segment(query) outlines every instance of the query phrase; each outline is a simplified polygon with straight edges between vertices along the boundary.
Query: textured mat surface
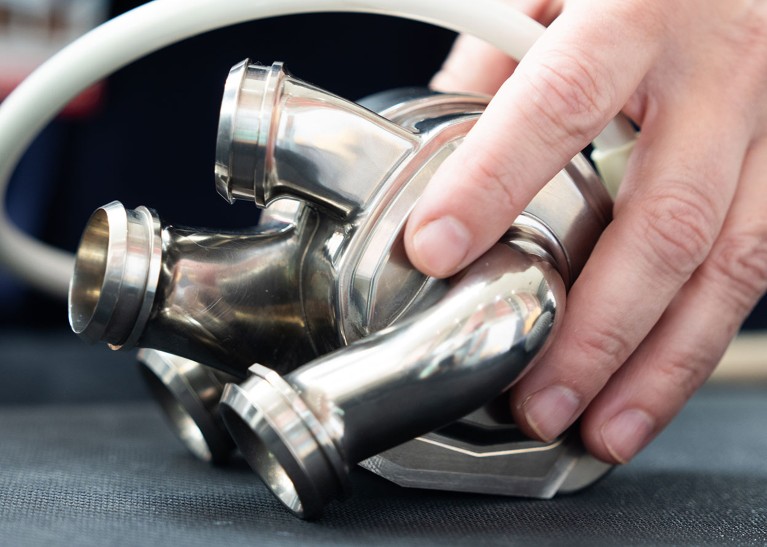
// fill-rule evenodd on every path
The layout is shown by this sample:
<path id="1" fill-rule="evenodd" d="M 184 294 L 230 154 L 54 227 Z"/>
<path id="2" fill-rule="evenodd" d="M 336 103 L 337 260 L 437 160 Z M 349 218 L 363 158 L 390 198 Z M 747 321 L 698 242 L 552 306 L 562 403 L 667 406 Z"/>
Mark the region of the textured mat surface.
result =
<path id="1" fill-rule="evenodd" d="M 409 544 L 430 545 L 494 544 L 767 544 L 767 389 L 744 390 L 707 390 L 697 396 L 664 434 L 630 465 L 618 469 L 586 492 L 547 501 L 538 501 L 401 489 L 361 470 L 353 474 L 354 496 L 346 502 L 331 505 L 321 520 L 309 523 L 293 518 L 274 500 L 243 462 L 224 468 L 212 468 L 194 460 L 170 434 L 156 409 L 148 403 L 57 405 L 14 405 L 0 408 L 0 545 L 270 545 Z"/>

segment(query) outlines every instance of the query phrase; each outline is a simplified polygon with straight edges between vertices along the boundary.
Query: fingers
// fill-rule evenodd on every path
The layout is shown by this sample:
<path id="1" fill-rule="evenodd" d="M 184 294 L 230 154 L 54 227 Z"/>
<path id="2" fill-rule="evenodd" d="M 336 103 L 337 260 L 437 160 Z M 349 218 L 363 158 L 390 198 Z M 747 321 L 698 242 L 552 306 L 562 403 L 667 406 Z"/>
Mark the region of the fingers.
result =
<path id="1" fill-rule="evenodd" d="M 474 93 L 494 95 L 517 66 L 517 62 L 501 51 L 481 40 L 469 35 L 460 35 L 457 39 L 439 72 L 432 78 L 431 87 L 439 91 Z M 549 0 L 513 0 L 511 4 L 525 14 L 547 26 L 559 11 L 561 2 Z"/>
<path id="2" fill-rule="evenodd" d="M 579 2 L 564 10 L 504 84 L 463 144 L 438 170 L 411 215 L 406 229 L 405 240 L 408 256 L 417 268 L 431 276 L 444 277 L 457 271 L 475 259 L 495 242 L 543 185 L 594 137 L 620 109 L 641 81 L 658 50 L 656 35 L 660 30 L 641 2 L 598 3 L 601 17 L 595 19 L 592 2 Z M 618 35 L 603 20 L 620 21 L 624 28 Z"/>
<path id="3" fill-rule="evenodd" d="M 751 150 L 745 164 L 739 188 L 720 236 L 707 259 L 682 290 L 648 338 L 613 378 L 590 406 L 582 422 L 582 435 L 590 452 L 606 461 L 621 463 L 628 461 L 656 435 L 676 414 L 687 400 L 712 372 L 741 323 L 759 298 L 767 289 L 767 214 L 767 140 Z"/>
<path id="4" fill-rule="evenodd" d="M 510 75 L 516 66 L 516 62 L 501 51 L 481 40 L 469 35 L 460 35 L 456 40 L 450 53 L 443 64 L 440 70 L 432 79 L 429 86 L 438 91 L 472 93 L 494 95 L 503 83 Z"/>
<path id="5" fill-rule="evenodd" d="M 683 101 L 676 109 L 665 107 L 648 120 L 631 162 L 627 190 L 631 197 L 631 206 L 618 204 L 614 221 L 605 231 L 581 275 L 569 293 L 563 325 L 551 348 L 534 369 L 515 386 L 513 398 L 515 417 L 525 432 L 546 439 L 554 438 L 574 421 L 649 333 L 677 293 L 708 254 L 722 225 L 739 177 L 747 139 L 737 117 L 728 112 L 699 108 L 695 101 Z M 711 126 L 731 136 L 725 143 L 707 135 Z M 703 105 L 713 98 L 701 98 Z"/>

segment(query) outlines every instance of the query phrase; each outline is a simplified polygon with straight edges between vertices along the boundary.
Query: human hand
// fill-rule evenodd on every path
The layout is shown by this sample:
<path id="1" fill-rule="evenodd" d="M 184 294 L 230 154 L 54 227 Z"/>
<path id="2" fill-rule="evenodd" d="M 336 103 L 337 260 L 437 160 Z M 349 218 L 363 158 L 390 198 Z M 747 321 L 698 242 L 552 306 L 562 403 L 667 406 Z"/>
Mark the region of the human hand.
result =
<path id="1" fill-rule="evenodd" d="M 496 96 L 465 141 L 436 174 L 411 215 L 406 230 L 406 249 L 413 264 L 427 274 L 445 278 L 468 264 L 495 243 L 535 194 L 621 110 L 642 128 L 614 207 L 614 220 L 604 232 L 580 277 L 570 291 L 561 330 L 544 357 L 512 388 L 512 407 L 516 420 L 526 433 L 547 441 L 557 436 L 582 414 L 581 433 L 589 452 L 608 462 L 627 462 L 668 423 L 710 374 L 748 312 L 767 289 L 767 0 L 718 0 L 516 0 L 527 13 L 550 27 L 519 65 L 477 40 L 461 36 L 433 85 L 441 90 L 485 92 Z"/>

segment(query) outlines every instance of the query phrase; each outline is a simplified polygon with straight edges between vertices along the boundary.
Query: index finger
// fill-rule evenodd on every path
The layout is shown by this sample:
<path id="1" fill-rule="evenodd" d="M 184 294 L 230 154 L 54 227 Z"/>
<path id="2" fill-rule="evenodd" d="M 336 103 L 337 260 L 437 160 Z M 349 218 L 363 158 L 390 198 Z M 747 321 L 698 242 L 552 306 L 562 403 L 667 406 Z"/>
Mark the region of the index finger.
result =
<path id="1" fill-rule="evenodd" d="M 496 242 L 540 189 L 604 128 L 620 110 L 643 79 L 660 47 L 658 36 L 664 26 L 643 1 L 600 3 L 585 1 L 569 5 L 524 58 L 510 78 L 506 81 L 463 143 L 443 164 L 433 178 L 411 214 L 405 233 L 405 244 L 409 258 L 420 271 L 436 277 L 447 277 L 469 264 Z"/>

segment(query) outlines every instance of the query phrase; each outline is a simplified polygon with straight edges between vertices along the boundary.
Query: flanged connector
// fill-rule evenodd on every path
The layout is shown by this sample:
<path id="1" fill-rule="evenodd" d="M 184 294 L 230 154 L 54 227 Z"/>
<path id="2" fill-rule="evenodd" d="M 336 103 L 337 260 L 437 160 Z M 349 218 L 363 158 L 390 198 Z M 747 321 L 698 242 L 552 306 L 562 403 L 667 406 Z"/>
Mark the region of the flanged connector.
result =
<path id="1" fill-rule="evenodd" d="M 215 170 L 216 187 L 219 194 L 230 203 L 236 200 L 252 201 L 263 207 L 281 197 L 304 199 L 326 210 L 345 217 L 361 209 L 379 188 L 381 183 L 417 145 L 418 140 L 412 133 L 364 108 L 293 77 L 277 62 L 267 67 L 246 60 L 232 68 L 226 82 L 219 120 Z"/>
<path id="2" fill-rule="evenodd" d="M 162 409 L 173 431 L 190 452 L 203 461 L 218 464 L 226 462 L 236 447 L 225 427 L 218 411 L 220 397 L 226 383 L 238 381 L 236 378 L 191 360 L 164 352 L 151 349 L 142 349 L 138 354 L 140 369 L 150 391 Z"/>
<path id="3" fill-rule="evenodd" d="M 75 267 L 69 290 L 69 321 L 75 333 L 89 342 L 104 341 L 115 347 L 132 347 L 140 336 L 151 312 L 161 268 L 162 254 L 161 229 L 159 219 L 154 211 L 142 206 L 134 210 L 126 210 L 120 202 L 114 201 L 96 210 L 89 219 L 77 252 Z"/>

